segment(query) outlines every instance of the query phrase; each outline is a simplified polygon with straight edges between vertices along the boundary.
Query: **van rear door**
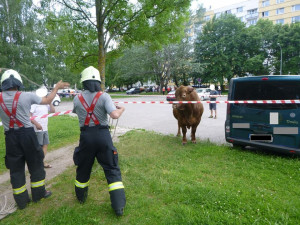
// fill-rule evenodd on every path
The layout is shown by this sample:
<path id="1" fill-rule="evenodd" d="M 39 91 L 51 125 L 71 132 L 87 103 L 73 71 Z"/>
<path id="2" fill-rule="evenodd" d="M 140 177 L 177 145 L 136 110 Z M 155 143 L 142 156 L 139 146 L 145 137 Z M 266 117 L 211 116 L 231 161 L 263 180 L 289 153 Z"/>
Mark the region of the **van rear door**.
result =
<path id="1" fill-rule="evenodd" d="M 294 148 L 300 148 L 299 126 L 300 116 L 300 104 L 288 104 L 282 103 L 280 104 L 231 104 L 230 109 L 230 118 L 228 118 L 230 122 L 230 137 L 247 141 L 256 142 L 263 142 L 276 145 Z M 236 80 L 232 83 L 230 100 L 300 100 L 300 76 L 294 76 L 299 78 L 297 79 L 291 79 L 292 76 L 269 76 L 265 77 L 254 77 Z"/>

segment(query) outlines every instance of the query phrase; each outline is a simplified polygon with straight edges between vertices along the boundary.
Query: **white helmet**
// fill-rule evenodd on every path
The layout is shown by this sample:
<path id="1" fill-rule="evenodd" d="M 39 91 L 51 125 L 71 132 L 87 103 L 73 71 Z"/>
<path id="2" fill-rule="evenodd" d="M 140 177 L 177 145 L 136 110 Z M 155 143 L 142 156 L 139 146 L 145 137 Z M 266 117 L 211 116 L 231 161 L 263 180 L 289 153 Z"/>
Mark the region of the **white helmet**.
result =
<path id="1" fill-rule="evenodd" d="M 1 84 L 7 79 L 11 77 L 12 76 L 16 79 L 20 81 L 22 83 L 23 83 L 21 77 L 17 71 L 10 69 L 11 70 L 6 70 L 3 74 L 1 78 Z"/>
<path id="2" fill-rule="evenodd" d="M 81 72 L 81 77 L 80 81 L 81 83 L 87 80 L 95 80 L 101 82 L 100 74 L 98 70 L 92 66 L 89 67 L 85 69 Z"/>

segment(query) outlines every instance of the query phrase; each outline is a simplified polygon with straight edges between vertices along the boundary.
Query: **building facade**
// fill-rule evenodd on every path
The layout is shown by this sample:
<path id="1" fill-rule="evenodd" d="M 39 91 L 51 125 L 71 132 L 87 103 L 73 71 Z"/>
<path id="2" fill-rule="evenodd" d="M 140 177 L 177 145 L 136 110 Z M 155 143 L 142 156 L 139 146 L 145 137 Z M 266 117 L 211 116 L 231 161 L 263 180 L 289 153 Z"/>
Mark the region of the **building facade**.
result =
<path id="1" fill-rule="evenodd" d="M 300 0 L 259 0 L 259 18 L 268 19 L 272 21 L 277 24 L 288 24 L 296 22 L 300 22 Z"/>
<path id="2" fill-rule="evenodd" d="M 268 19 L 277 24 L 288 24 L 296 22 L 300 22 L 300 0 L 248 0 L 246 1 L 242 1 L 239 3 L 234 4 L 224 7 L 212 10 L 206 11 L 205 16 L 205 21 L 210 21 L 215 15 L 217 19 L 221 14 L 233 14 L 246 24 L 247 27 L 251 25 L 255 25 L 259 19 Z"/>

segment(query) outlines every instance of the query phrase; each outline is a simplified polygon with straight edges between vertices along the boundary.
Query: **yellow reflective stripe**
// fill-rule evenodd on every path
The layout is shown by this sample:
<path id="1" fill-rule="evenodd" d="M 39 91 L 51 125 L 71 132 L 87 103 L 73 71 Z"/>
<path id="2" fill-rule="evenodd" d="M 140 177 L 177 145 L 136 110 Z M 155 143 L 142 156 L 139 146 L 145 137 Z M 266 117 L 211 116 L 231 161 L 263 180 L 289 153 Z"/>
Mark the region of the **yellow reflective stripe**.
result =
<path id="1" fill-rule="evenodd" d="M 118 189 L 124 189 L 124 186 L 122 182 L 116 182 L 112 183 L 108 185 L 109 189 L 109 191 L 112 191 Z"/>
<path id="2" fill-rule="evenodd" d="M 80 183 L 79 181 L 75 180 L 75 186 L 80 188 L 84 188 L 88 186 L 89 186 L 89 181 L 85 183 Z"/>
<path id="3" fill-rule="evenodd" d="M 43 180 L 36 182 L 32 182 L 31 185 L 32 188 L 35 188 L 40 187 L 45 185 L 45 180 Z"/>
<path id="4" fill-rule="evenodd" d="M 20 194 L 26 191 L 26 185 L 25 185 L 21 187 L 16 189 L 13 189 L 13 194 L 18 195 L 16 194 Z"/>

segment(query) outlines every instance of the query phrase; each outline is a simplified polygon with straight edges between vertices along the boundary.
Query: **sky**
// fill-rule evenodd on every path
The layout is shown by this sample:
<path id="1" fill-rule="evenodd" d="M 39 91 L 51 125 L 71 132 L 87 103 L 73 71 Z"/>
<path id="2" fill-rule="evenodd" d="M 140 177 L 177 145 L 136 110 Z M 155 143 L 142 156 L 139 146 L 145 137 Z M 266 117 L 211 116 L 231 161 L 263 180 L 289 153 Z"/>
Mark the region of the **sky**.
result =
<path id="1" fill-rule="evenodd" d="M 193 0 L 192 3 L 191 8 L 193 9 L 197 9 L 198 7 L 196 6 L 202 4 L 204 5 L 202 6 L 208 10 L 211 5 L 211 9 L 221 8 L 222 7 L 233 4 L 245 1 L 246 0 Z"/>

